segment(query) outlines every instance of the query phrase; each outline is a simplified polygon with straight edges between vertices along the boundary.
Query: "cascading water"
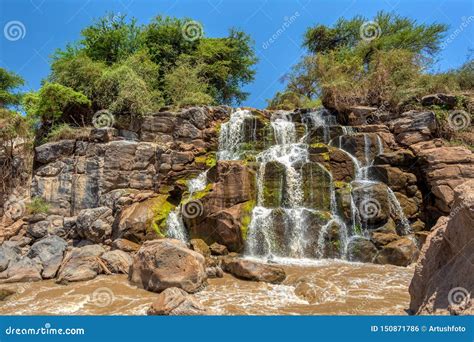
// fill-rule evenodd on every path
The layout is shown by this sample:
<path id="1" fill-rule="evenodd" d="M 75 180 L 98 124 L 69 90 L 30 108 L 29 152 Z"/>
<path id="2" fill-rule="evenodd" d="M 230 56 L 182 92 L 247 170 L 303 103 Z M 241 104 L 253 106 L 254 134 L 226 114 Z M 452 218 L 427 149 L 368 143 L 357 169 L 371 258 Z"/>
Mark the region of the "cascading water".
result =
<path id="1" fill-rule="evenodd" d="M 167 236 L 171 238 L 177 239 L 186 242 L 188 239 L 188 235 L 181 215 L 182 207 L 180 203 L 173 211 L 172 210 L 169 214 L 166 222 L 167 226 Z M 196 178 L 191 179 L 187 182 L 188 196 L 187 201 L 192 200 L 193 194 L 204 189 L 207 184 L 207 170 L 198 175 Z"/>
<path id="2" fill-rule="evenodd" d="M 267 148 L 258 150 L 254 156 L 257 163 L 257 199 L 249 226 L 245 249 L 246 255 L 271 259 L 282 258 L 320 258 L 327 257 L 332 244 L 339 250 L 331 256 L 346 258 L 349 243 L 356 237 L 367 236 L 369 231 L 362 224 L 361 214 L 351 190 L 350 201 L 351 217 L 349 226 L 339 213 L 333 176 L 323 164 L 311 160 L 308 143 L 311 134 L 317 133 L 325 144 L 337 148 L 348 156 L 353 162 L 356 174 L 350 185 L 369 186 L 380 183 L 370 179 L 369 170 L 373 164 L 376 155 L 383 153 L 383 145 L 379 136 L 365 133 L 356 133 L 352 127 L 338 126 L 334 116 L 323 109 L 314 112 L 302 114 L 300 124 L 293 121 L 294 117 L 290 113 L 278 112 L 272 114 L 269 127 L 273 144 Z M 218 160 L 239 160 L 244 158 L 244 147 L 259 140 L 257 131 L 256 118 L 251 111 L 238 109 L 233 112 L 229 120 L 220 127 Z M 180 205 L 168 218 L 168 233 L 174 237 L 185 240 L 186 236 L 184 225 L 180 215 Z M 387 196 L 391 211 L 396 213 L 406 233 L 410 232 L 409 224 L 394 193 L 389 188 Z M 363 153 L 360 157 L 346 148 L 345 139 L 358 134 L 363 136 Z M 195 192 L 206 187 L 206 174 L 203 173 L 188 183 L 189 200 Z M 315 182 L 323 184 L 320 188 L 312 188 Z M 332 139 L 334 126 L 339 130 Z M 299 128 L 301 123 L 304 127 L 304 135 Z M 338 242 L 333 244 L 335 236 Z M 269 183 L 272 188 L 268 191 Z"/>

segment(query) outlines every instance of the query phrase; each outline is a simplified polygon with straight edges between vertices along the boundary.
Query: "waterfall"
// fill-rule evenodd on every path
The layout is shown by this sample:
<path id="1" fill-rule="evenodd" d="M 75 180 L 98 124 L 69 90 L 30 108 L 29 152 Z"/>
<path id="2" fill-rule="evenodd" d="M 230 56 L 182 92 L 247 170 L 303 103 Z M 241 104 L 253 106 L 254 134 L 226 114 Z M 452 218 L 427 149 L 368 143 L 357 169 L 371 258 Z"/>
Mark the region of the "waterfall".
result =
<path id="1" fill-rule="evenodd" d="M 246 120 L 252 118 L 252 111 L 238 109 L 232 113 L 230 119 L 226 123 L 222 124 L 219 137 L 219 150 L 216 157 L 220 160 L 238 160 L 240 157 L 240 145 L 245 142 L 244 138 L 245 128 L 244 124 Z"/>
<path id="2" fill-rule="evenodd" d="M 346 259 L 349 243 L 355 238 L 368 236 L 368 227 L 362 227 L 362 217 L 352 191 L 353 184 L 367 186 L 379 184 L 370 177 L 369 170 L 373 166 L 376 155 L 383 153 L 383 143 L 378 135 L 357 132 L 351 127 L 338 126 L 335 117 L 326 110 L 322 109 L 307 113 L 274 112 L 267 127 L 264 134 L 271 134 L 272 145 L 262 149 L 260 145 L 255 152 L 257 192 L 256 204 L 253 209 L 246 239 L 245 252 L 247 256 L 270 259 L 289 258 L 322 258 L 333 255 Z M 309 144 L 315 135 L 326 144 L 338 149 L 347 155 L 354 164 L 355 176 L 351 183 L 350 202 L 350 217 L 351 225 L 340 216 L 333 176 L 324 164 L 312 161 L 309 151 Z M 231 115 L 230 119 L 220 127 L 218 160 L 239 160 L 244 158 L 244 152 L 249 143 L 254 143 L 262 139 L 261 122 L 258 128 L 256 115 L 248 110 L 236 109 Z M 404 233 L 410 233 L 410 226 L 394 193 L 388 188 L 387 196 L 391 213 L 397 215 L 398 220 L 403 226 Z M 204 173 L 187 183 L 190 195 L 205 188 L 208 176 Z M 170 215 L 169 223 L 178 227 L 183 227 L 178 208 Z M 350 147 L 352 138 L 365 146 Z M 304 124 L 305 133 L 301 138 L 301 129 Z M 370 194 L 363 195 L 368 199 Z"/>
<path id="3" fill-rule="evenodd" d="M 173 211 L 172 210 L 169 214 L 166 221 L 167 231 L 167 237 L 177 239 L 186 242 L 188 239 L 188 235 L 182 217 L 181 213 L 182 207 L 180 203 Z M 195 178 L 188 180 L 187 184 L 188 196 L 187 201 L 191 200 L 194 194 L 195 193 L 202 190 L 206 188 L 207 182 L 207 175 L 208 169 L 200 174 Z"/>

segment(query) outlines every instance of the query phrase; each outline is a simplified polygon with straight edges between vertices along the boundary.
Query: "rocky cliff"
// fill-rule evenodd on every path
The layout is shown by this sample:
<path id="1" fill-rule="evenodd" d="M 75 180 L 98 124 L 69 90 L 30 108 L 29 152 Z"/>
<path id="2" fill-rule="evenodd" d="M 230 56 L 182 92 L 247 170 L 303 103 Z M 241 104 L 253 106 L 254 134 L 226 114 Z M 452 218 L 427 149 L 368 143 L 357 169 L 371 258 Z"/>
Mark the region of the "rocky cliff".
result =
<path id="1" fill-rule="evenodd" d="M 437 120 L 431 111 L 410 111 L 396 117 L 388 116 L 343 126 L 327 111 L 298 110 L 293 112 L 248 110 L 237 112 L 228 107 L 187 108 L 177 112 L 161 112 L 143 118 L 132 131 L 107 128 L 93 129 L 88 138 L 50 142 L 36 147 L 30 185 L 25 180 L 26 195 L 4 194 L 0 233 L 0 278 L 7 282 L 56 278 L 63 283 L 92 278 L 101 273 L 127 273 L 131 263 L 142 265 L 146 250 L 136 254 L 144 242 L 168 237 L 181 239 L 206 257 L 202 260 L 192 253 L 183 264 L 199 264 L 211 275 L 219 274 L 218 265 L 243 275 L 242 267 L 224 267 L 231 262 L 215 261 L 206 248 L 210 244 L 213 256 L 232 252 L 291 257 L 321 258 L 325 257 L 406 266 L 416 261 L 421 247 L 437 220 L 460 206 L 455 194 L 469 189 L 459 186 L 474 177 L 474 156 L 468 148 L 449 145 L 437 138 Z M 420 289 L 430 276 L 418 270 L 413 311 L 420 311 L 421 301 L 432 290 Z M 163 255 L 162 247 L 182 256 L 185 245 L 150 243 L 143 247 L 160 250 L 153 255 Z M 29 210 L 29 203 L 39 198 L 47 204 L 47 210 Z M 175 286 L 197 277 L 186 271 L 181 281 L 169 281 Z M 439 227 L 445 219 L 441 218 L 430 236 L 428 245 L 433 245 Z M 137 268 L 131 276 L 136 284 L 147 271 Z M 354 108 L 354 116 L 362 117 L 373 111 L 366 108 Z M 206 278 L 201 270 L 193 292 L 202 286 Z M 422 261 L 434 252 L 426 245 L 422 253 Z M 447 231 L 460 224 L 460 219 L 451 218 Z M 468 231 L 461 231 L 459 242 L 466 238 Z M 464 223 L 472 226 L 472 215 Z"/>

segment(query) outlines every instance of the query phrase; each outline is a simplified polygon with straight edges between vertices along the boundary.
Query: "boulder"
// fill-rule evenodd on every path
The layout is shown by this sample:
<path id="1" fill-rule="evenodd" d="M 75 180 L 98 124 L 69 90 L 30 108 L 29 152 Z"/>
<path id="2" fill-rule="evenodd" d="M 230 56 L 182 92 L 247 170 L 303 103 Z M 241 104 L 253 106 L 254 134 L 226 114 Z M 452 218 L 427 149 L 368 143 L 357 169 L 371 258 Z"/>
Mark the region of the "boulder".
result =
<path id="1" fill-rule="evenodd" d="M 34 243 L 31 248 L 27 256 L 31 258 L 39 258 L 43 267 L 41 274 L 43 279 L 47 279 L 54 278 L 61 264 L 63 259 L 64 253 L 67 247 L 67 242 L 60 237 L 54 235 L 45 238 Z"/>
<path id="2" fill-rule="evenodd" d="M 375 245 L 368 239 L 361 237 L 353 237 L 349 242 L 347 248 L 347 253 L 349 260 L 353 261 L 368 262 L 373 262 L 375 258 L 377 253 L 377 249 Z"/>
<path id="3" fill-rule="evenodd" d="M 7 269 L 4 272 L 0 273 L 0 282 L 6 283 L 23 282 L 31 282 L 38 281 L 42 280 L 41 273 L 42 267 L 40 261 L 37 259 L 31 259 L 25 256 L 14 262 L 11 262 Z"/>
<path id="4" fill-rule="evenodd" d="M 134 203 L 123 210 L 120 215 L 117 227 L 114 231 L 113 235 L 115 239 L 120 238 L 129 240 L 135 243 L 140 243 L 147 240 L 151 240 L 160 237 L 164 237 L 166 232 L 166 220 L 170 212 L 174 209 L 174 205 L 168 202 L 168 195 L 158 195 L 158 196 L 139 202 Z"/>
<path id="5" fill-rule="evenodd" d="M 473 227 L 474 217 L 474 180 L 470 180 L 455 188 L 453 208 L 449 217 L 444 216 L 440 218 L 428 237 L 421 251 L 409 289 L 411 299 L 410 304 L 411 312 L 417 314 L 474 314 L 472 291 L 474 287 L 474 275 L 473 271 L 474 257 L 474 231 Z"/>
<path id="6" fill-rule="evenodd" d="M 399 239 L 400 238 L 397 234 L 393 233 L 385 232 L 381 232 L 373 231 L 375 232 L 371 232 L 371 240 L 375 245 L 375 246 L 379 248 Z"/>
<path id="7" fill-rule="evenodd" d="M 435 206 L 442 215 L 449 214 L 454 200 L 454 189 L 458 186 L 471 179 L 474 179 L 474 153 L 465 147 L 459 146 L 439 146 L 434 142 L 429 144 L 420 143 L 411 147 L 420 160 L 420 167 L 424 180 L 432 194 Z"/>
<path id="8" fill-rule="evenodd" d="M 224 258 L 222 265 L 224 271 L 230 273 L 236 277 L 241 279 L 255 281 L 259 281 L 278 284 L 284 281 L 286 277 L 284 269 L 280 266 L 267 264 L 239 258 Z"/>
<path id="9" fill-rule="evenodd" d="M 323 211 L 329 211 L 331 203 L 331 176 L 328 170 L 320 164 L 318 163 L 309 162 L 304 164 L 301 169 L 303 194 L 303 206 L 305 207 Z"/>
<path id="10" fill-rule="evenodd" d="M 388 196 L 388 189 L 386 185 L 382 183 L 363 183 L 353 183 L 353 189 L 352 191 L 354 203 L 359 214 L 360 219 L 363 225 L 366 225 L 368 228 L 380 226 L 386 223 L 390 215 L 390 206 Z"/>
<path id="11" fill-rule="evenodd" d="M 105 127 L 103 128 L 93 128 L 90 133 L 89 138 L 90 141 L 93 141 L 101 143 L 106 143 L 113 140 L 117 135 L 117 130 L 113 128 Z"/>
<path id="12" fill-rule="evenodd" d="M 113 248 L 124 251 L 125 252 L 131 253 L 136 252 L 140 249 L 140 245 L 126 239 L 117 239 L 113 241 L 112 246 Z"/>
<path id="13" fill-rule="evenodd" d="M 48 215 L 45 220 L 34 222 L 29 224 L 27 230 L 30 235 L 35 238 L 39 239 L 49 235 L 55 235 L 65 237 L 68 231 L 64 224 L 64 217 L 59 215 Z"/>
<path id="14" fill-rule="evenodd" d="M 286 187 L 286 169 L 284 165 L 276 161 L 272 161 L 265 164 L 264 168 L 263 179 L 263 195 L 262 193 L 264 207 L 274 208 L 283 206 L 284 196 L 284 190 Z"/>
<path id="15" fill-rule="evenodd" d="M 400 266 L 407 266 L 416 261 L 418 254 L 418 249 L 415 241 L 410 237 L 403 237 L 389 243 L 382 248 L 376 258 L 376 262 L 382 264 L 390 264 Z"/>
<path id="16" fill-rule="evenodd" d="M 182 288 L 172 287 L 166 289 L 158 295 L 156 300 L 147 311 L 147 315 L 177 315 L 181 316 L 198 315 L 206 315 L 207 312 L 203 306 L 195 299 L 185 291 Z"/>
<path id="17" fill-rule="evenodd" d="M 212 255 L 223 256 L 221 255 L 226 255 L 228 254 L 228 250 L 226 246 L 222 245 L 219 244 L 215 242 L 209 246 L 210 251 Z"/>
<path id="18" fill-rule="evenodd" d="M 115 250 L 106 252 L 99 257 L 104 263 L 108 270 L 112 273 L 117 273 L 128 274 L 130 265 L 132 264 L 132 257 L 127 253 L 123 251 L 119 250 Z"/>
<path id="19" fill-rule="evenodd" d="M 437 123 L 435 115 L 432 111 L 421 112 L 413 110 L 404 113 L 398 118 L 389 122 L 389 127 L 395 136 L 396 141 L 404 146 L 408 146 L 431 139 L 435 134 L 437 127 Z"/>
<path id="20" fill-rule="evenodd" d="M 74 151 L 75 144 L 75 140 L 62 140 L 55 142 L 50 142 L 39 146 L 35 148 L 35 158 L 38 163 L 46 164 L 56 160 L 62 157 L 71 155 Z"/>
<path id="21" fill-rule="evenodd" d="M 20 249 L 17 245 L 10 242 L 4 242 L 0 247 L 0 272 L 4 271 L 8 268 L 10 264 L 12 264 L 20 259 L 21 254 L 21 250 Z"/>
<path id="22" fill-rule="evenodd" d="M 93 279 L 100 273 L 101 273 L 103 269 L 100 264 L 100 257 L 105 251 L 100 245 L 85 245 L 87 246 L 72 249 L 71 251 L 67 253 L 61 266 L 58 272 L 57 283 L 66 284 L 69 282 L 83 281 Z"/>
<path id="23" fill-rule="evenodd" d="M 220 267 L 216 266 L 212 266 L 214 267 L 207 267 L 206 269 L 207 277 L 210 278 L 222 278 L 223 276 L 223 271 Z"/>
<path id="24" fill-rule="evenodd" d="M 457 99 L 455 95 L 443 94 L 444 93 L 440 93 L 436 94 L 432 94 L 424 96 L 421 100 L 421 104 L 424 106 L 439 106 L 443 107 L 447 109 L 453 109 L 455 105 L 456 107 L 457 101 Z"/>
<path id="25" fill-rule="evenodd" d="M 187 248 L 185 244 L 179 240 L 167 239 L 146 241 L 134 257 L 133 262 L 130 268 L 129 279 L 133 284 L 152 292 L 160 292 L 171 287 L 178 287 L 190 293 L 197 292 L 205 286 L 207 277 L 205 267 L 205 258 L 200 254 Z"/>
<path id="26" fill-rule="evenodd" d="M 79 236 L 96 243 L 102 243 L 111 238 L 112 230 L 112 226 L 114 219 L 113 214 L 111 209 L 107 207 L 97 207 L 99 208 L 85 209 L 80 212 L 77 218 L 76 225 Z"/>
<path id="27" fill-rule="evenodd" d="M 211 255 L 211 252 L 208 245 L 201 239 L 191 239 L 190 241 L 190 245 L 193 250 L 201 254 L 205 257 L 207 257 Z"/>

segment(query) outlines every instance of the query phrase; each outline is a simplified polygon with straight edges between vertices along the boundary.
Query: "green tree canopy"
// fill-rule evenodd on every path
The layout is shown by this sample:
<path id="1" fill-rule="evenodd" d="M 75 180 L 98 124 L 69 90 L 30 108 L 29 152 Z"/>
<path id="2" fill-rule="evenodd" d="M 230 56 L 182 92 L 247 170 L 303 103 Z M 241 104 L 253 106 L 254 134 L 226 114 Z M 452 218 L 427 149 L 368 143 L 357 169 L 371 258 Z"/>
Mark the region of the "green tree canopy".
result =
<path id="1" fill-rule="evenodd" d="M 23 85 L 25 81 L 20 76 L 12 72 L 10 72 L 5 69 L 0 67 L 0 108 L 5 108 L 9 106 L 16 106 L 20 104 L 21 100 L 21 94 L 15 91 L 15 89 Z"/>
<path id="2" fill-rule="evenodd" d="M 374 50 L 404 49 L 417 54 L 425 54 L 429 56 L 433 56 L 439 51 L 441 42 L 448 27 L 443 24 L 419 24 L 415 20 L 390 13 L 382 12 L 378 12 L 376 16 L 372 19 L 361 16 L 357 16 L 350 19 L 340 18 L 332 28 L 324 25 L 318 25 L 307 30 L 305 34 L 303 45 L 313 54 L 319 53 L 323 53 L 341 48 L 359 49 L 364 53 Z"/>

